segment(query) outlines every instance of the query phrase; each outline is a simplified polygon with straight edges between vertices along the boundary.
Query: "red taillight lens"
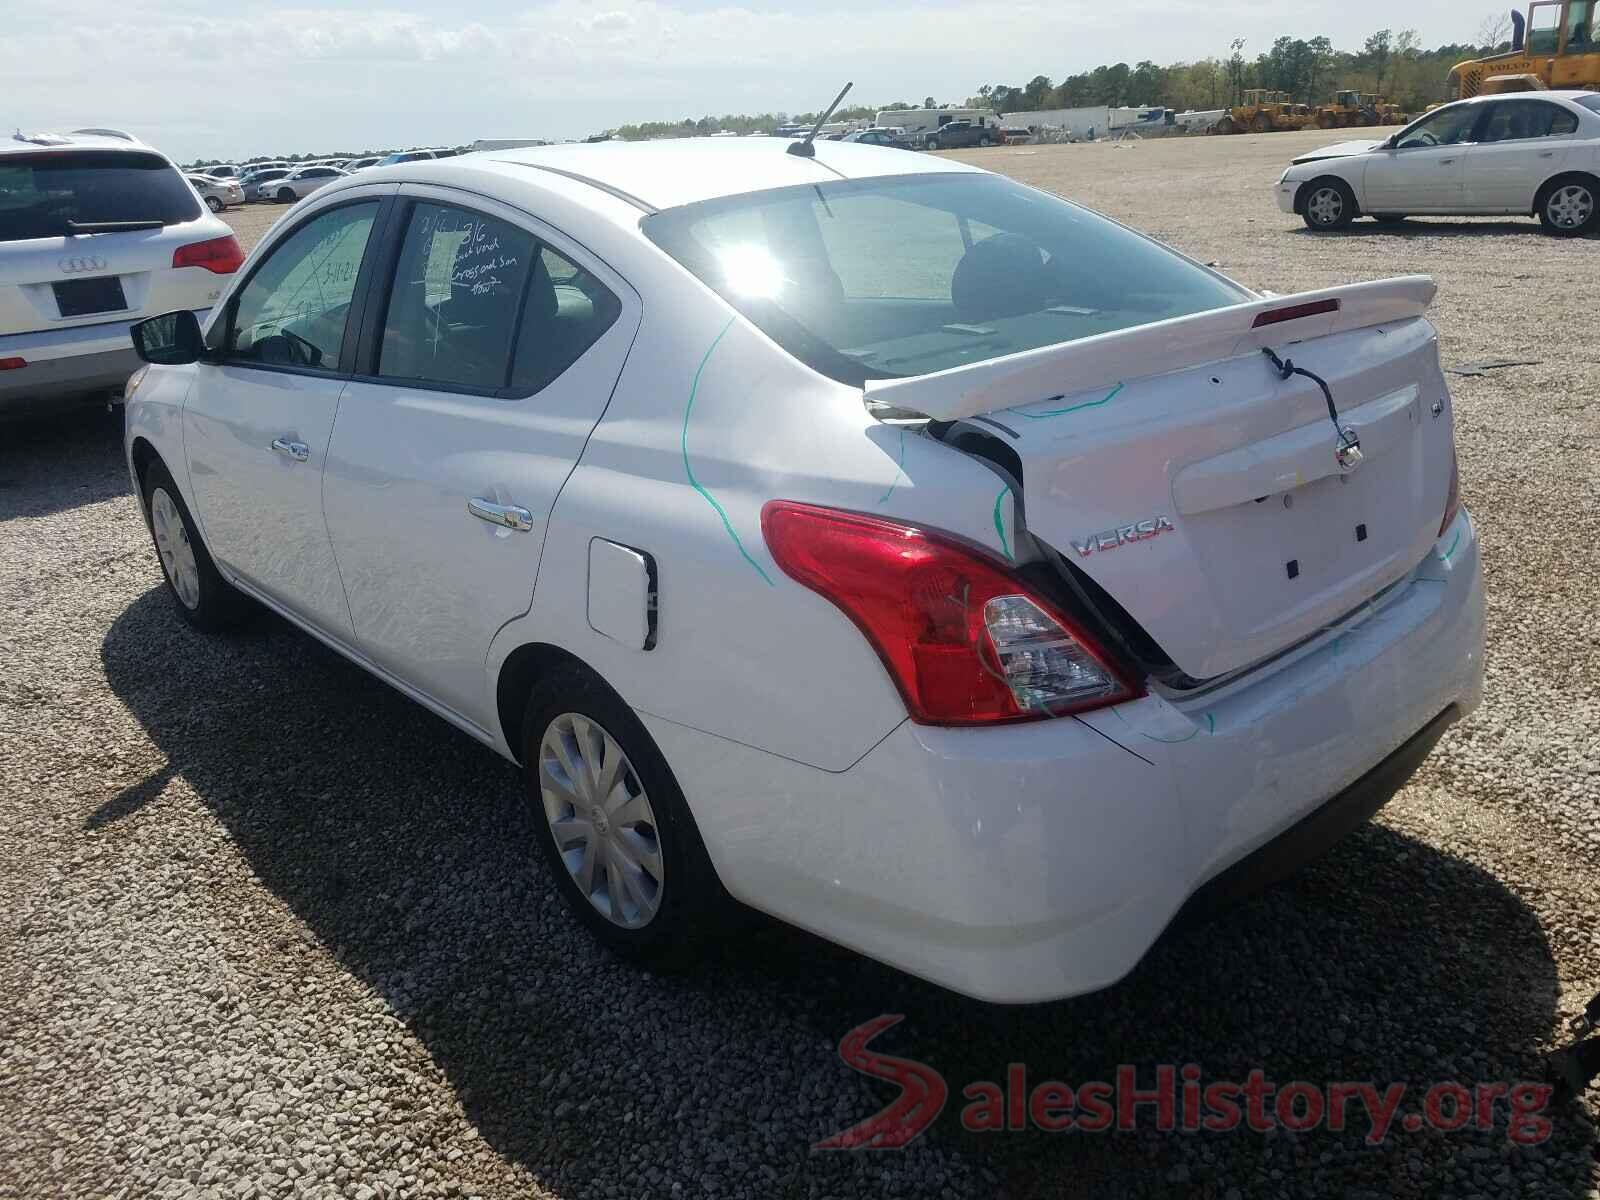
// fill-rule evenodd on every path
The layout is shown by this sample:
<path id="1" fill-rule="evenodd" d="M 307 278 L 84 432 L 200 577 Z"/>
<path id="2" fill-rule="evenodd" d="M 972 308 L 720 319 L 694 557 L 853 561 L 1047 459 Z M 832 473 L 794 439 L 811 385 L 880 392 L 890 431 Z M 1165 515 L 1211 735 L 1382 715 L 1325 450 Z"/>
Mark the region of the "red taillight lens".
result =
<path id="1" fill-rule="evenodd" d="M 178 247 L 174 253 L 172 264 L 173 268 L 188 267 L 200 267 L 217 274 L 232 274 L 243 264 L 244 256 L 236 238 L 231 234 L 221 237 Z"/>
<path id="2" fill-rule="evenodd" d="M 1454 445 L 1452 445 L 1452 459 L 1450 480 L 1445 509 L 1438 536 L 1442 537 L 1444 533 L 1453 522 L 1458 514 L 1460 506 L 1458 458 Z"/>
<path id="3" fill-rule="evenodd" d="M 19 356 L 0 358 L 0 370 L 5 370 L 20 369 L 26 367 L 27 363 L 25 359 Z"/>
<path id="4" fill-rule="evenodd" d="M 914 721 L 936 725 L 975 725 L 1052 717 L 1121 702 L 1140 694 L 1090 635 L 1000 563 L 953 536 L 866 515 L 787 501 L 769 501 L 762 510 L 762 527 L 770 553 L 785 573 L 835 604 L 861 629 L 888 669 Z"/>

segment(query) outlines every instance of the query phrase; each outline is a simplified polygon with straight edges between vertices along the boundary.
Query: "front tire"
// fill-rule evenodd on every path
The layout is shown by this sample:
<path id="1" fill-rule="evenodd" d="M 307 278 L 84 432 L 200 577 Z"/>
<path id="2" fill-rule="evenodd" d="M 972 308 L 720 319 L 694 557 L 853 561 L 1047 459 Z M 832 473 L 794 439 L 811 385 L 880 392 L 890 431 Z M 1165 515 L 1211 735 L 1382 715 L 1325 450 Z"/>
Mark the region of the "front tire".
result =
<path id="1" fill-rule="evenodd" d="M 1354 193 L 1344 181 L 1331 178 L 1314 180 L 1307 188 L 1302 214 L 1306 225 L 1314 231 L 1322 232 L 1345 228 L 1354 220 L 1358 210 Z"/>
<path id="2" fill-rule="evenodd" d="M 180 616 L 191 626 L 212 634 L 235 626 L 250 612 L 247 599 L 223 579 L 215 566 L 181 494 L 164 464 L 157 460 L 147 466 L 142 480 L 145 513 L 167 588 Z"/>
<path id="3" fill-rule="evenodd" d="M 522 730 L 524 774 L 534 838 L 570 912 L 604 945 L 618 955 L 654 969 L 670 969 L 691 963 L 722 924 L 729 906 L 683 796 L 658 748 L 632 710 L 603 681 L 576 665 L 554 672 L 529 703 Z"/>
<path id="4" fill-rule="evenodd" d="M 291 189 L 285 188 L 281 188 L 277 193 L 277 200 L 283 204 L 293 203 L 296 198 L 294 193 Z"/>
<path id="5" fill-rule="evenodd" d="M 991 138 L 987 136 L 980 137 L 979 145 L 983 147 L 989 147 L 994 144 Z"/>
<path id="6" fill-rule="evenodd" d="M 1253 119 L 1251 125 L 1252 130 L 1257 133 L 1267 133 L 1273 131 L 1273 123 L 1271 118 L 1266 112 L 1258 112 Z"/>
<path id="7" fill-rule="evenodd" d="M 1539 219 L 1546 232 L 1559 237 L 1575 237 L 1591 231 L 1600 223 L 1600 186 L 1592 176 L 1568 175 L 1553 180 L 1542 190 L 1537 207 Z"/>

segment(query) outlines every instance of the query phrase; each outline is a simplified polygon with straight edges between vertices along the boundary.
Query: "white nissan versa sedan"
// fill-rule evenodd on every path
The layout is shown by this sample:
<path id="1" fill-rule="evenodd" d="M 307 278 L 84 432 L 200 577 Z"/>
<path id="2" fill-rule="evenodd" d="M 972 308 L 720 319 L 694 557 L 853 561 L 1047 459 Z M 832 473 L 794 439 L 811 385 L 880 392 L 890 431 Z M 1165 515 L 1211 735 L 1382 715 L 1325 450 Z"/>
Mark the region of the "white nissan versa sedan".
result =
<path id="1" fill-rule="evenodd" d="M 1190 897 L 1228 893 L 1302 861 L 1376 810 L 1482 691 L 1483 597 L 1475 530 L 1457 500 L 1451 402 L 1426 309 L 1435 286 L 1418 276 L 1267 299 L 1112 221 L 1006 178 L 948 161 L 844 142 L 712 139 L 534 148 L 376 168 L 321 188 L 266 235 L 204 328 L 183 312 L 145 322 L 134 334 L 150 367 L 129 385 L 126 454 L 178 612 L 200 630 L 223 628 L 252 597 L 523 767 L 541 850 L 575 914 L 612 948 L 657 963 L 708 935 L 727 896 L 958 991 L 996 1001 L 1038 1001 L 1106 986 L 1128 971 Z"/>
<path id="2" fill-rule="evenodd" d="M 1280 209 L 1300 215 L 1312 230 L 1342 229 L 1362 214 L 1389 223 L 1413 214 L 1537 216 L 1548 231 L 1559 236 L 1576 236 L 1600 227 L 1600 95 L 1575 90 L 1476 97 L 1438 108 L 1383 141 L 1350 141 L 1297 157 L 1277 183 L 1275 193 Z"/>

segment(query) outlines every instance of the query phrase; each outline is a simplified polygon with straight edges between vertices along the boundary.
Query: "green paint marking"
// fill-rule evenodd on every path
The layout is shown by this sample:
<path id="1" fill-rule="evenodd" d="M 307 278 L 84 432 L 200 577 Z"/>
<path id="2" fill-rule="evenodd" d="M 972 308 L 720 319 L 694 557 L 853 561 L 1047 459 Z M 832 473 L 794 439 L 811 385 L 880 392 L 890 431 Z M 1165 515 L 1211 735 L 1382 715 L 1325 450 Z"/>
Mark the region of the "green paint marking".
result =
<path id="1" fill-rule="evenodd" d="M 903 467 L 905 451 L 905 430 L 902 426 L 899 431 L 899 449 L 897 469 L 889 487 L 878 501 L 880 505 L 886 501 L 895 489 L 899 481 L 903 476 Z"/>
<path id="2" fill-rule="evenodd" d="M 1073 406 L 1041 412 L 1029 412 L 1018 409 L 1009 410 L 1025 418 L 1032 419 L 1044 419 L 1068 414 L 1086 409 L 1098 407 L 1106 404 L 1118 394 L 1124 387 L 1124 383 L 1120 382 L 1103 398 L 1096 401 L 1086 402 Z"/>
<path id="3" fill-rule="evenodd" d="M 1450 547 L 1441 557 L 1441 561 L 1447 565 L 1458 548 L 1462 533 L 1459 529 Z"/>
<path id="4" fill-rule="evenodd" d="M 993 519 L 1003 552 L 1007 560 L 1014 563 L 1015 557 L 1010 547 L 1006 536 L 1001 509 L 1001 504 L 1004 498 L 1011 490 L 1008 485 L 1003 487 L 994 502 Z"/>
<path id="5" fill-rule="evenodd" d="M 757 571 L 769 586 L 775 586 L 765 570 L 751 556 L 744 547 L 727 514 L 720 504 L 696 479 L 691 467 L 687 447 L 687 430 L 701 375 L 712 354 L 733 323 L 735 319 L 731 317 L 709 346 L 694 374 L 686 406 L 681 437 L 681 447 L 684 467 L 689 483 L 712 507 L 718 515 L 726 532 L 746 562 Z"/>

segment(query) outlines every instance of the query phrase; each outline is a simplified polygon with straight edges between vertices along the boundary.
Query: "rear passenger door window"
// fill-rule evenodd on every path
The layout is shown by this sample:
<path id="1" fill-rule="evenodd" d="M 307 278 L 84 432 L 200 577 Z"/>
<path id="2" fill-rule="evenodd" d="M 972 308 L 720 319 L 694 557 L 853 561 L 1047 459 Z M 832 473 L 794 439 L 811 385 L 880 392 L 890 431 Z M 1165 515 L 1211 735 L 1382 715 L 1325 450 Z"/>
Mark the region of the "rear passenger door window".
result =
<path id="1" fill-rule="evenodd" d="M 506 222 L 454 206 L 420 202 L 413 205 L 401 247 L 379 345 L 378 374 L 385 379 L 495 392 L 506 387 L 515 331 L 535 248 L 533 235 Z"/>
<path id="2" fill-rule="evenodd" d="M 409 213 L 378 345 L 377 376 L 392 382 L 513 397 L 535 394 L 568 369 L 615 321 L 621 305 L 610 290 L 563 255 L 538 241 L 532 233 L 509 222 L 461 207 L 430 202 L 416 202 Z"/>

